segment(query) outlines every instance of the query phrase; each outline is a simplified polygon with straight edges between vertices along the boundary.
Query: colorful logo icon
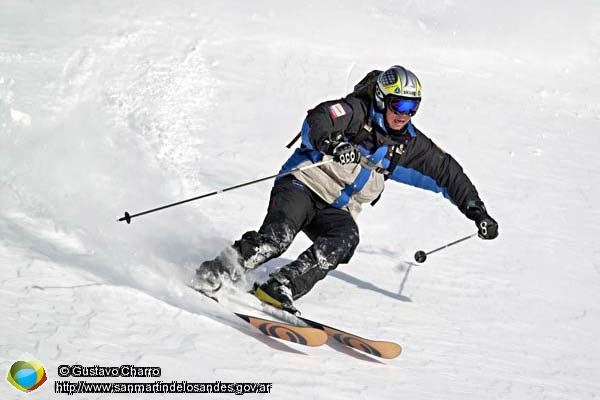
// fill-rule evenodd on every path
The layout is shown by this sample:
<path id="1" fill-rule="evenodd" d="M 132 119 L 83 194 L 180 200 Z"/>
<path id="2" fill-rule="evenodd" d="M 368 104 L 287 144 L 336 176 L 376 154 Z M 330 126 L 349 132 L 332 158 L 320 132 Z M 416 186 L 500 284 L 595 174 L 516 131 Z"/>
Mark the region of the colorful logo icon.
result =
<path id="1" fill-rule="evenodd" d="M 14 362 L 7 373 L 7 379 L 9 383 L 19 390 L 25 392 L 30 392 L 40 387 L 47 379 L 46 373 L 43 365 L 32 356 L 28 354 L 25 354 L 20 357 L 19 361 Z M 31 360 L 29 361 L 21 361 L 23 360 Z"/>

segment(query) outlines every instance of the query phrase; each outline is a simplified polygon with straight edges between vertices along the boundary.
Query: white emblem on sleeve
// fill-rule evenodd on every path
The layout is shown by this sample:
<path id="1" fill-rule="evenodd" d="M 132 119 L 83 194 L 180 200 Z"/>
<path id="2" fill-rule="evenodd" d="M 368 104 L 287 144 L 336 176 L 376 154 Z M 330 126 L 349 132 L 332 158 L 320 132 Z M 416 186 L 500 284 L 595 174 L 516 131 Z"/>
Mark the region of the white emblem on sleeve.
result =
<path id="1" fill-rule="evenodd" d="M 329 112 L 332 118 L 334 119 L 338 118 L 347 114 L 347 110 L 343 107 L 341 103 L 337 103 L 335 104 L 330 106 L 329 108 Z"/>

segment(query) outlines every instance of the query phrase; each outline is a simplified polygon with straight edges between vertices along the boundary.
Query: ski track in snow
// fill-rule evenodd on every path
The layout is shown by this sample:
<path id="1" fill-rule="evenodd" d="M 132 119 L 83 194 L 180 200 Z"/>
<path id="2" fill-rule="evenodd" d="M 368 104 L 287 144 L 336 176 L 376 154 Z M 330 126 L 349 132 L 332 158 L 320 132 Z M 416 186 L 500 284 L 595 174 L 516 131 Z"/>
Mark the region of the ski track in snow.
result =
<path id="1" fill-rule="evenodd" d="M 162 381 L 215 382 L 272 382 L 272 393 L 258 398 L 592 399 L 599 397 L 600 257 L 596 180 L 600 173 L 596 132 L 600 131 L 600 79 L 600 6 L 590 3 L 509 2 L 491 6 L 475 2 L 409 1 L 408 14 L 387 1 L 347 2 L 343 8 L 309 1 L 297 6 L 274 2 L 181 3 L 178 7 L 148 0 L 137 3 L 26 3 L 9 0 L 0 21 L 0 288 L 5 315 L 1 322 L 0 365 L 5 371 L 22 353 L 31 353 L 45 365 L 49 381 L 37 391 L 50 398 L 59 364 L 160 366 Z M 398 359 L 379 361 L 332 344 L 310 349 L 268 338 L 185 286 L 193 268 L 249 229 L 259 228 L 266 206 L 271 183 L 262 183 L 136 219 L 129 225 L 115 222 L 126 210 L 133 213 L 275 173 L 291 153 L 284 146 L 300 128 L 305 110 L 326 99 L 343 97 L 367 71 L 400 63 L 419 74 L 426 94 L 414 123 L 460 161 L 500 226 L 500 238 L 490 243 L 472 239 L 431 256 L 421 266 L 411 261 L 416 249 L 430 250 L 475 230 L 446 199 L 416 189 L 390 183 L 377 207 L 366 207 L 359 219 L 362 240 L 351 263 L 341 266 L 297 303 L 307 317 L 369 338 L 393 340 L 404 346 Z M 290 260 L 310 244 L 300 235 L 286 254 L 248 277 L 246 286 Z M 98 399 L 139 398 L 134 395 L 88 394 L 72 398 Z M 0 386 L 2 399 L 23 397 L 6 382 Z M 234 305 L 250 313 L 261 314 L 243 300 Z M 361 17 L 373 25 L 353 35 Z"/>

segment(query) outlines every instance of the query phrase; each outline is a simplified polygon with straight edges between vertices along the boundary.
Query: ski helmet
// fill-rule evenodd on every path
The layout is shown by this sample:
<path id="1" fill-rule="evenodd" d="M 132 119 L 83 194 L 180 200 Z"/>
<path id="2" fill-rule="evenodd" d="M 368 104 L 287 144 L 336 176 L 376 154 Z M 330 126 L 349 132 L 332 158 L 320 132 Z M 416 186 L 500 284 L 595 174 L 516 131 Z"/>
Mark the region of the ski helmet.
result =
<path id="1" fill-rule="evenodd" d="M 375 108 L 380 112 L 384 111 L 388 102 L 395 98 L 408 98 L 420 102 L 421 98 L 421 85 L 419 80 L 415 74 L 401 66 L 396 65 L 381 73 L 378 78 L 375 87 Z"/>

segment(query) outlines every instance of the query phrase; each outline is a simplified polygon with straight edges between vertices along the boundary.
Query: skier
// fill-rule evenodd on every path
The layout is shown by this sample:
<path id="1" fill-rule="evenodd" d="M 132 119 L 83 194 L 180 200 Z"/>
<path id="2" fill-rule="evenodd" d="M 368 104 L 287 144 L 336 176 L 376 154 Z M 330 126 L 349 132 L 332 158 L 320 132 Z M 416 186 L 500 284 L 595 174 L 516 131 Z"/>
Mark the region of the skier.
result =
<path id="1" fill-rule="evenodd" d="M 249 231 L 219 254 L 215 259 L 203 262 L 197 270 L 190 286 L 206 294 L 213 294 L 220 289 L 224 278 L 236 282 L 245 271 L 253 269 L 282 254 L 301 230 L 313 241 L 312 245 L 291 262 L 271 274 L 266 282 L 255 286 L 255 295 L 261 300 L 279 308 L 296 313 L 293 301 L 309 292 L 315 284 L 341 263 L 349 262 L 359 242 L 359 231 L 355 220 L 364 203 L 376 203 L 383 190 L 385 181 L 389 178 L 396 181 L 440 193 L 458 207 L 460 211 L 476 224 L 480 238 L 493 240 L 498 234 L 498 224 L 488 213 L 475 188 L 456 160 L 438 147 L 412 124 L 412 117 L 417 113 L 421 100 L 421 85 L 415 74 L 401 66 L 394 66 L 383 72 L 373 70 L 355 88 L 354 92 L 342 99 L 324 102 L 309 111 L 302 128 L 302 144 L 282 167 L 283 171 L 329 159 L 335 161 L 318 167 L 302 170 L 278 179 L 272 189 L 266 217 L 258 231 Z"/>

